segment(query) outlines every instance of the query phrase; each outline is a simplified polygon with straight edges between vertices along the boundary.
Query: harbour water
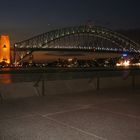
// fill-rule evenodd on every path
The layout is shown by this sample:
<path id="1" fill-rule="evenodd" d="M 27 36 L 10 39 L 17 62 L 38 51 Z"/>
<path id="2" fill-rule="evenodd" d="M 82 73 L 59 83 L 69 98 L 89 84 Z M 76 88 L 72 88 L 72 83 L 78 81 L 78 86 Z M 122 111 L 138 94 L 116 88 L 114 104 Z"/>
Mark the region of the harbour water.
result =
<path id="1" fill-rule="evenodd" d="M 25 97 L 55 94 L 64 94 L 82 92 L 92 90 L 94 91 L 109 88 L 116 90 L 115 89 L 124 87 L 128 88 L 132 88 L 139 87 L 140 83 L 140 70 L 138 69 L 76 69 L 78 68 L 70 69 L 60 69 L 51 69 L 53 68 L 48 69 L 43 69 L 12 69 L 4 70 L 0 72 L 0 92 L 2 97 L 6 99 L 7 98 L 20 98 Z"/>
<path id="2" fill-rule="evenodd" d="M 116 68 L 110 69 L 104 68 L 100 69 L 82 68 L 49 68 L 35 69 L 28 68 L 24 69 L 2 69 L 0 72 L 0 83 L 4 84 L 8 84 L 16 82 L 30 82 L 40 80 L 42 79 L 50 81 L 56 80 L 60 80 L 79 79 L 83 79 L 97 77 L 114 77 L 121 76 L 124 78 L 131 75 L 140 75 L 140 70 L 139 68 L 135 69 L 125 68 L 120 68 L 114 69 Z"/>

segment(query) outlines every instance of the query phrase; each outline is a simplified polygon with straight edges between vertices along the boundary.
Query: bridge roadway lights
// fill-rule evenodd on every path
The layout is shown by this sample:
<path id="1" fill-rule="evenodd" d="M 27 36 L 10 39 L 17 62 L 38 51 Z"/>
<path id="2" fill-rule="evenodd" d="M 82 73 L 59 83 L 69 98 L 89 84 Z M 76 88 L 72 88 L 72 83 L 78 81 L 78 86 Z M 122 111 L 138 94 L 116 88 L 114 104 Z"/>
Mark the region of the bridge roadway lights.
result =
<path id="1" fill-rule="evenodd" d="M 129 39 L 123 35 L 120 34 L 112 31 L 103 27 L 95 26 L 90 27 L 86 26 L 72 26 L 74 27 L 69 27 L 55 30 L 48 32 L 42 34 L 20 42 L 14 44 L 14 59 L 18 59 L 16 57 L 16 53 L 20 51 L 23 52 L 28 50 L 29 51 L 39 51 L 43 50 L 50 51 L 72 51 L 70 50 L 77 51 L 85 51 L 89 52 L 93 51 L 102 52 L 113 52 L 118 53 L 123 52 L 127 52 L 137 54 L 135 53 L 140 53 L 139 47 L 140 49 L 140 45 L 133 41 L 134 40 Z M 29 54 L 24 54 L 23 59 L 25 56 Z"/>

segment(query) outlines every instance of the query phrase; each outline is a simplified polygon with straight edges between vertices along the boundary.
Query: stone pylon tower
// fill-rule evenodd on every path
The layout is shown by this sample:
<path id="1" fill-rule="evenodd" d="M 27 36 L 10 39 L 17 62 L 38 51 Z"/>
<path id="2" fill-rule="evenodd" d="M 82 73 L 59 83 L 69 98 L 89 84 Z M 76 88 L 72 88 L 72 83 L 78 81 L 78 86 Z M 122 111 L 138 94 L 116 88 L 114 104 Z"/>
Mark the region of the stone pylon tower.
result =
<path id="1" fill-rule="evenodd" d="M 10 63 L 10 41 L 9 36 L 5 35 L 0 35 L 0 62 L 3 62 Z"/>

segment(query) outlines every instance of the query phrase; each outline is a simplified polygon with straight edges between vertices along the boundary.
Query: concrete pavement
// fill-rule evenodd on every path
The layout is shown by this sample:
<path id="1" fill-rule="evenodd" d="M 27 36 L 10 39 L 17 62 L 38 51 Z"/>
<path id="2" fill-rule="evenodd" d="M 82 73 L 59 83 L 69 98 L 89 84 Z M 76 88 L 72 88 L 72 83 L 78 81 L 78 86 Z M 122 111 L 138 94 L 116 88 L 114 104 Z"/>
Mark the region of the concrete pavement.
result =
<path id="1" fill-rule="evenodd" d="M 0 140 L 140 140 L 140 94 L 139 89 L 135 90 L 129 89 L 119 89 L 117 90 L 109 89 L 96 92 L 92 91 L 84 92 L 73 94 L 52 95 L 41 97 L 33 97 L 21 99 L 7 100 L 4 101 L 3 104 L 0 104 Z"/>

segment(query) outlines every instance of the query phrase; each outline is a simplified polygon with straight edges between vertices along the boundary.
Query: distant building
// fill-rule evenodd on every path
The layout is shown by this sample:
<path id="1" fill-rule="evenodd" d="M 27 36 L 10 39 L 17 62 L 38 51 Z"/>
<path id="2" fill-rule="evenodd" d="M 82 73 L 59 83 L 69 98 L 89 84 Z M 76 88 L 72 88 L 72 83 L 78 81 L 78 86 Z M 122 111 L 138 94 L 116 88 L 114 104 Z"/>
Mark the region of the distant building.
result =
<path id="1" fill-rule="evenodd" d="M 1 62 L 10 63 L 10 41 L 9 36 L 5 35 L 0 35 L 0 64 Z"/>

